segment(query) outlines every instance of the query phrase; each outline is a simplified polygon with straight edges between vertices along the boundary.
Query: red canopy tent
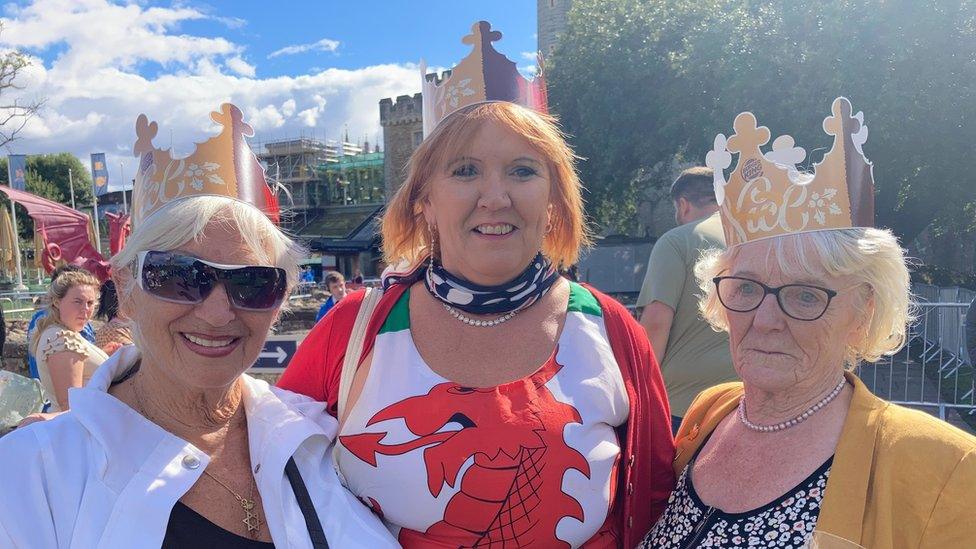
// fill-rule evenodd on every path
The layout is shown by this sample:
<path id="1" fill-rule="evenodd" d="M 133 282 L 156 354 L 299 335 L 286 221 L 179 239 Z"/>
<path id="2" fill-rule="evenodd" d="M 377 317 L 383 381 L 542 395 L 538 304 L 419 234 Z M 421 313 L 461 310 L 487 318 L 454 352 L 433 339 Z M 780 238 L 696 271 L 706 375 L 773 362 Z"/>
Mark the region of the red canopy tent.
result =
<path id="1" fill-rule="evenodd" d="M 0 192 L 4 193 L 13 201 L 23 206 L 34 221 L 36 233 L 41 234 L 44 244 L 42 255 L 42 264 L 49 274 L 59 262 L 79 265 L 94 274 L 101 282 L 109 278 L 109 264 L 93 245 L 89 236 L 90 216 L 66 206 L 24 191 L 16 190 L 6 186 L 0 186 Z"/>

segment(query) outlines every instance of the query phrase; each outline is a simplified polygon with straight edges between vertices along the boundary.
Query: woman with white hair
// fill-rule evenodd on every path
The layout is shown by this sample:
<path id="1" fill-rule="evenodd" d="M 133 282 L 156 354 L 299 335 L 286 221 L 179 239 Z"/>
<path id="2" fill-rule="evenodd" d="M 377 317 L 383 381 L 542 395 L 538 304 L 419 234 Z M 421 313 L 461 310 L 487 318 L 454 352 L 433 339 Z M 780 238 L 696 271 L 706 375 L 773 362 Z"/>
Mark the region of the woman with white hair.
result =
<path id="1" fill-rule="evenodd" d="M 135 345 L 123 347 L 99 368 L 85 388 L 71 389 L 71 412 L 17 431 L 0 442 L 0 547 L 208 547 L 249 548 L 282 547 L 394 547 L 395 542 L 379 520 L 340 485 L 327 455 L 337 426 L 319 403 L 268 386 L 244 373 L 256 360 L 290 290 L 296 283 L 302 249 L 275 226 L 276 204 L 243 137 L 249 132 L 236 106 L 225 105 L 211 116 L 225 127 L 221 134 L 198 146 L 191 158 L 175 160 L 150 145 L 157 127 L 140 116 L 136 152 L 141 158 L 134 200 L 135 230 L 112 263 L 121 309 L 131 323 Z"/>
<path id="2" fill-rule="evenodd" d="M 734 123 L 736 134 L 727 140 L 720 134 L 707 163 L 716 170 L 716 188 L 729 249 L 705 256 L 695 268 L 703 293 L 701 313 L 717 329 L 729 332 L 733 365 L 743 382 L 719 385 L 701 393 L 693 403 L 677 435 L 674 468 L 679 480 L 664 514 L 641 547 L 806 547 L 814 540 L 821 547 L 920 548 L 972 547 L 976 533 L 969 515 L 976 501 L 976 438 L 926 414 L 893 405 L 873 395 L 850 370 L 861 360 L 874 361 L 901 348 L 912 315 L 908 272 L 903 251 L 890 231 L 874 229 L 871 166 L 860 152 L 866 133 L 861 112 L 853 116 L 849 101 L 839 97 L 823 127 L 836 141 L 812 176 L 798 173 L 793 166 L 805 156 L 787 135 L 775 140 L 772 152 L 762 153 L 759 147 L 769 141 L 769 129 L 757 126 L 752 113 L 741 113 Z M 731 153 L 739 153 L 738 163 L 727 182 L 723 172 L 731 162 Z"/>

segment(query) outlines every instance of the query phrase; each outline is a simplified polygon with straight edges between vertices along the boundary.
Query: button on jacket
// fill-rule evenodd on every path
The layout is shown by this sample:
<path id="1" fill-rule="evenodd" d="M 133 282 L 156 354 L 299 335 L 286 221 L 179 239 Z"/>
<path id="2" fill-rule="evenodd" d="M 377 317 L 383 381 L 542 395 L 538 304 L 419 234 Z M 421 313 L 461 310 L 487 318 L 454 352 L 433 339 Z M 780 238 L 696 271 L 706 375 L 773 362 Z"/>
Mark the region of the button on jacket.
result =
<path id="1" fill-rule="evenodd" d="M 131 345 L 117 352 L 97 370 L 86 388 L 70 389 L 71 411 L 54 419 L 16 431 L 0 439 L 0 548 L 160 548 L 172 509 L 178 499 L 197 481 L 209 462 L 209 456 L 191 444 L 160 428 L 106 392 L 114 379 L 119 379 L 138 361 L 139 351 Z M 303 515 L 284 471 L 289 457 L 294 457 L 331 547 L 398 547 L 380 520 L 339 484 L 328 453 L 336 432 L 336 421 L 324 411 L 323 405 L 244 375 L 244 400 L 252 467 L 270 534 L 278 548 L 312 548 Z"/>

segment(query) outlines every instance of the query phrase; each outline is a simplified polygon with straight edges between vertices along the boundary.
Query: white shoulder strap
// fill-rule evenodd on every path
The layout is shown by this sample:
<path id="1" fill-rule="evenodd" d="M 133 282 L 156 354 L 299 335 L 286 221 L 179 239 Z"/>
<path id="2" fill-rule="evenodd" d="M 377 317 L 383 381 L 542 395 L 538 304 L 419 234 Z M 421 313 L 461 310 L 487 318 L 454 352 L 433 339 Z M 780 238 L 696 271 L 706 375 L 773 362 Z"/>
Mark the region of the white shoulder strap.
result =
<path id="1" fill-rule="evenodd" d="M 363 349 L 366 332 L 373 313 L 383 294 L 382 290 L 370 288 L 366 288 L 364 296 L 353 327 L 347 347 L 340 376 L 340 382 L 337 403 L 337 410 L 340 423 L 345 419 L 345 405 L 356 373 Z"/>

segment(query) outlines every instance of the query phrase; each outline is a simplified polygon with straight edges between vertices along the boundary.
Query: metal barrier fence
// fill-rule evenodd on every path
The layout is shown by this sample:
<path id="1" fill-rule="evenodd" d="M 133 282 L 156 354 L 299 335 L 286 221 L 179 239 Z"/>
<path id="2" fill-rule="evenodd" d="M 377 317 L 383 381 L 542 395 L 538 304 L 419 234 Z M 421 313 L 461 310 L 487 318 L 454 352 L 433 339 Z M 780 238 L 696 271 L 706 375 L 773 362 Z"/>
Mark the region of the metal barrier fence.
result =
<path id="1" fill-rule="evenodd" d="M 913 289 L 918 301 L 918 321 L 910 327 L 906 344 L 899 352 L 876 363 L 859 365 L 858 373 L 875 394 L 892 402 L 913 407 L 936 409 L 939 417 L 945 419 L 948 410 L 953 409 L 962 414 L 976 414 L 976 379 L 970 351 L 967 345 L 966 316 L 976 297 L 976 292 L 961 288 L 941 288 L 930 285 L 918 284 Z"/>

